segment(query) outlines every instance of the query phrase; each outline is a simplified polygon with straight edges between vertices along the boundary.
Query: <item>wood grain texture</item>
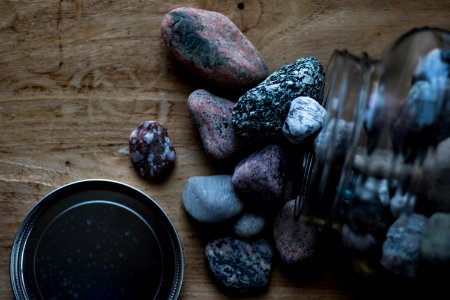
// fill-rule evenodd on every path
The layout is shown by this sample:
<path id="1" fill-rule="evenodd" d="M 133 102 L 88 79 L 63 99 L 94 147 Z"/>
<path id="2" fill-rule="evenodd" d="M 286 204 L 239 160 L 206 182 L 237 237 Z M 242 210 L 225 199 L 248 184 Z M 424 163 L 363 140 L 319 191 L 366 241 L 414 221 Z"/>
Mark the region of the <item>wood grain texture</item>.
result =
<path id="1" fill-rule="evenodd" d="M 9 277 L 9 256 L 14 235 L 23 219 L 37 201 L 51 190 L 71 181 L 88 178 L 104 178 L 122 181 L 143 190 L 156 199 L 174 222 L 182 240 L 185 258 L 185 278 L 180 299 L 229 299 L 213 283 L 207 273 L 203 253 L 205 238 L 188 219 L 181 205 L 180 194 L 189 176 L 215 174 L 218 170 L 213 168 L 205 155 L 186 106 L 188 94 L 203 85 L 180 70 L 170 59 L 161 41 L 159 25 L 165 12 L 180 6 L 189 6 L 218 11 L 230 17 L 260 51 L 271 71 L 302 56 L 315 55 L 325 66 L 334 48 L 346 48 L 355 54 L 364 51 L 377 58 L 386 45 L 409 29 L 426 25 L 450 29 L 450 1 L 370 1 L 354 0 L 338 1 L 204 0 L 170 1 L 118 0 L 114 1 L 92 0 L 32 0 L 28 1 L 0 0 L 0 299 L 12 299 Z M 167 180 L 158 184 L 145 181 L 136 174 L 126 153 L 129 133 L 141 122 L 148 119 L 158 120 L 167 127 L 177 152 L 176 167 Z M 288 279 L 277 264 L 274 269 L 269 289 L 257 299 L 352 299 L 357 296 L 351 291 L 351 284 L 332 271 L 316 280 L 306 281 Z M 241 10 L 237 3 L 244 3 Z"/>

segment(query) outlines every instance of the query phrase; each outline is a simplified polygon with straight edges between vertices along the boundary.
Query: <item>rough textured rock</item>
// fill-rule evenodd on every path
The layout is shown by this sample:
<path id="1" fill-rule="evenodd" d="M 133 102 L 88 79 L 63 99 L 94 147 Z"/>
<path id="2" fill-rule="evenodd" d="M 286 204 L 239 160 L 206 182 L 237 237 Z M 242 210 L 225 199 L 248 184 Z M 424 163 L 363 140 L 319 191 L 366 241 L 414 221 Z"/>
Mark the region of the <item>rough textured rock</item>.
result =
<path id="1" fill-rule="evenodd" d="M 284 135 L 291 143 L 298 144 L 304 141 L 305 139 L 319 131 L 325 123 L 327 112 L 317 101 L 309 97 L 298 97 L 291 102 L 290 108 L 282 129 Z"/>
<path id="2" fill-rule="evenodd" d="M 267 208 L 272 206 L 280 200 L 283 194 L 285 183 L 285 160 L 283 150 L 277 145 L 270 145 L 256 152 L 239 162 L 234 171 L 232 178 L 233 187 L 237 193 L 241 196 L 243 201 L 246 201 L 254 206 Z"/>
<path id="3" fill-rule="evenodd" d="M 188 97 L 188 108 L 191 115 L 200 135 L 205 151 L 210 158 L 214 160 L 225 160 L 230 158 L 238 151 L 238 143 L 231 122 L 231 110 L 234 105 L 234 102 L 214 95 L 205 90 L 196 90 Z"/>
<path id="4" fill-rule="evenodd" d="M 434 49 L 427 54 L 421 61 L 417 67 L 415 71 L 415 75 L 417 80 L 423 80 L 431 82 L 438 77 L 444 78 L 448 78 L 450 74 L 450 49 Z"/>
<path id="5" fill-rule="evenodd" d="M 440 269 L 446 269 L 449 273 L 450 261 L 450 213 L 435 213 L 429 219 L 424 229 L 420 244 L 420 257 L 427 263 Z"/>
<path id="6" fill-rule="evenodd" d="M 225 221 L 236 216 L 242 212 L 244 205 L 234 191 L 231 181 L 231 175 L 214 175 L 212 176 L 197 176 L 189 178 L 185 185 L 182 195 L 182 199 L 185 210 L 197 221 L 207 223 L 217 223 Z"/>
<path id="7" fill-rule="evenodd" d="M 314 257 L 317 239 L 318 237 L 318 231 L 316 227 L 312 225 L 306 224 L 300 221 L 295 221 L 294 216 L 295 200 L 291 200 L 285 204 L 276 219 L 274 225 L 273 232 L 276 248 L 283 262 L 287 264 L 307 263 L 312 261 Z"/>
<path id="8" fill-rule="evenodd" d="M 234 292 L 246 293 L 260 290 L 269 284 L 273 252 L 271 245 L 265 240 L 260 240 L 250 243 L 232 238 L 219 238 L 207 244 L 205 251 L 209 268 L 219 284 L 228 290 Z"/>
<path id="9" fill-rule="evenodd" d="M 253 237 L 259 234 L 264 229 L 265 223 L 265 219 L 263 216 L 253 213 L 248 212 L 242 215 L 241 217 L 236 223 L 233 229 L 235 234 L 239 237 L 244 238 L 248 238 Z"/>
<path id="10" fill-rule="evenodd" d="M 174 165 L 176 154 L 166 129 L 159 123 L 155 121 L 145 121 L 132 131 L 129 141 L 130 157 L 134 166 L 139 172 L 141 176 L 153 179 L 160 179 L 167 175 L 172 169 Z"/>
<path id="11" fill-rule="evenodd" d="M 415 213 L 408 216 L 402 215 L 391 225 L 387 233 L 385 242 L 383 243 L 381 263 L 385 268 L 393 273 L 403 275 L 409 277 L 416 277 L 419 263 L 419 246 L 422 233 L 427 222 L 427 217 Z"/>
<path id="12" fill-rule="evenodd" d="M 402 152 L 408 161 L 412 161 L 417 157 L 421 158 L 425 156 L 429 146 L 435 145 L 450 136 L 450 106 L 445 102 L 445 98 L 450 97 L 450 81 L 446 78 L 436 78 L 430 82 L 426 81 L 416 81 L 411 88 L 407 100 L 403 103 L 401 112 L 397 118 L 392 129 L 392 141 L 395 148 Z"/>
<path id="13" fill-rule="evenodd" d="M 335 162 L 344 160 L 349 145 L 354 124 L 353 122 L 348 122 L 344 120 L 340 119 L 330 119 L 321 131 L 315 140 L 315 150 L 316 156 L 320 161 L 324 161 L 327 157 L 327 153 L 330 149 L 333 151 L 331 160 Z M 333 129 L 336 125 L 336 130 L 335 137 L 333 141 L 331 140 Z"/>
<path id="14" fill-rule="evenodd" d="M 288 114 L 291 101 L 300 96 L 307 96 L 321 102 L 323 97 L 323 89 L 324 75 L 323 68 L 317 59 L 312 57 L 303 57 L 290 64 L 284 66 L 272 74 L 265 80 L 257 86 L 241 96 L 233 109 L 232 115 L 233 125 L 238 136 L 243 138 L 252 139 L 274 139 L 282 137 L 282 127 Z"/>
<path id="15" fill-rule="evenodd" d="M 196 74 L 218 86 L 231 90 L 246 90 L 256 85 L 267 77 L 268 73 L 267 65 L 257 50 L 229 18 L 217 12 L 185 7 L 181 7 L 173 10 L 166 14 L 161 23 L 161 30 L 163 39 L 176 60 Z"/>

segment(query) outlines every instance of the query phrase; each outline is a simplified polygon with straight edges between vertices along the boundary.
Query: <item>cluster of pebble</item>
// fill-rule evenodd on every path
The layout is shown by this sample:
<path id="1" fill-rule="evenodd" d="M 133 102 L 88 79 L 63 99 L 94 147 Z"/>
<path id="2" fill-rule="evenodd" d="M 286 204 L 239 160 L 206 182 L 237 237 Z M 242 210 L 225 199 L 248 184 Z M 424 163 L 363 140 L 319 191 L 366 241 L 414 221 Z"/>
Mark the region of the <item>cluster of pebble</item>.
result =
<path id="1" fill-rule="evenodd" d="M 205 253 L 211 273 L 223 288 L 242 293 L 262 290 L 269 283 L 273 257 L 275 250 L 283 264 L 296 265 L 313 261 L 318 237 L 318 227 L 294 220 L 295 198 L 299 192 L 295 183 L 301 176 L 302 169 L 297 151 L 321 132 L 314 144 L 317 159 L 323 157 L 329 146 L 334 148 L 334 160 L 345 155 L 346 145 L 353 125 L 343 120 L 331 121 L 326 125 L 327 112 L 322 106 L 324 75 L 323 67 L 315 57 L 303 57 L 280 68 L 270 75 L 264 59 L 239 29 L 224 14 L 192 8 L 178 8 L 166 14 L 161 24 L 162 37 L 173 57 L 184 67 L 215 89 L 236 92 L 241 95 L 238 100 L 222 98 L 203 88 L 189 94 L 187 105 L 206 152 L 211 161 L 232 170 L 218 175 L 190 177 L 186 183 L 182 195 L 183 207 L 192 218 L 203 225 L 220 224 L 228 227 L 230 234 L 212 239 L 206 246 Z M 450 214 L 437 213 L 429 218 L 416 214 L 402 215 L 389 227 L 383 247 L 381 264 L 391 272 L 408 276 L 416 276 L 420 256 L 432 265 L 448 265 L 450 244 Z M 143 177 L 162 178 L 172 169 L 175 158 L 175 152 L 165 129 L 157 121 L 145 121 L 130 136 L 130 153 L 133 164 Z M 368 249 L 376 243 L 374 236 L 357 234 L 345 223 L 341 231 L 343 244 L 357 250 Z M 328 145 L 327 138 L 335 127 L 335 145 Z"/>
<path id="2" fill-rule="evenodd" d="M 161 25 L 163 39 L 176 60 L 194 74 L 205 80 L 210 86 L 227 91 L 242 91 L 238 101 L 220 97 L 205 89 L 196 90 L 189 95 L 187 105 L 202 142 L 204 150 L 211 161 L 232 171 L 217 175 L 191 177 L 187 181 L 182 194 L 183 205 L 188 214 L 200 224 L 219 224 L 229 227 L 228 236 L 217 236 L 208 243 L 205 251 L 209 268 L 219 284 L 228 290 L 243 293 L 262 290 L 269 282 L 273 256 L 275 249 L 285 264 L 292 264 L 310 260 L 313 256 L 317 234 L 315 227 L 299 222 L 294 222 L 293 216 L 295 188 L 292 182 L 302 168 L 297 168 L 299 157 L 290 153 L 320 130 L 325 122 L 326 112 L 320 103 L 323 96 L 324 70 L 319 61 L 313 57 L 303 57 L 282 67 L 269 76 L 266 64 L 260 54 L 230 19 L 219 13 L 191 8 L 178 8 L 168 13 L 164 18 Z M 266 236 L 269 231 L 273 237 Z"/>

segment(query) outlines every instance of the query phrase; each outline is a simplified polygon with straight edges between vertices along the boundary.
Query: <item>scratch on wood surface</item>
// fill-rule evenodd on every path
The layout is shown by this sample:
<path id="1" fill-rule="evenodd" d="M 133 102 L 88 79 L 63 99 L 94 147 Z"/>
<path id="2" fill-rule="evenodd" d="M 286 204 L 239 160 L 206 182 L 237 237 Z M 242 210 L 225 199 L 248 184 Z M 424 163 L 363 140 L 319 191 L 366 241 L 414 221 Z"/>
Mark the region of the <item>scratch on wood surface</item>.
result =
<path id="1" fill-rule="evenodd" d="M 159 95 L 160 96 L 159 101 L 159 105 L 158 118 L 159 122 L 163 124 L 167 122 L 167 119 L 169 112 L 170 109 L 167 97 L 167 94 L 164 92 L 160 92 Z"/>
<path id="2" fill-rule="evenodd" d="M 63 174 L 65 172 L 61 170 L 52 169 L 45 167 L 40 166 L 33 164 L 16 161 L 0 159 L 0 163 L 8 164 L 9 165 L 18 166 L 30 169 L 47 171 L 48 172 L 54 172 Z"/>
<path id="3" fill-rule="evenodd" d="M 0 177 L 0 182 L 17 183 L 32 184 L 39 185 L 47 187 L 54 188 L 56 185 L 50 182 L 47 182 L 39 180 L 29 180 L 22 177 L 20 178 L 10 178 Z"/>
<path id="4" fill-rule="evenodd" d="M 60 70 L 63 64 L 64 54 L 64 53 L 62 41 L 61 23 L 63 18 L 62 5 L 63 0 L 61 0 L 59 1 L 58 12 L 57 21 L 56 25 L 58 34 L 58 38 L 59 44 L 58 44 L 60 56 L 59 67 Z"/>

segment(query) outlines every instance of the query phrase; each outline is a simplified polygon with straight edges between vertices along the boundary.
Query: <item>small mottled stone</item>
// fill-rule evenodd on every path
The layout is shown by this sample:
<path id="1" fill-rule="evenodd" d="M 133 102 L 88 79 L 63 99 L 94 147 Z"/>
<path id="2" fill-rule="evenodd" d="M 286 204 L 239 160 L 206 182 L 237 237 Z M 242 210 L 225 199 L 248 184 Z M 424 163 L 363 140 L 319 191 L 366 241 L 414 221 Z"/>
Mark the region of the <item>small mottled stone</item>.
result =
<path id="1" fill-rule="evenodd" d="M 363 253 L 374 247 L 376 245 L 376 241 L 373 235 L 369 233 L 362 234 L 356 233 L 346 224 L 344 224 L 341 229 L 341 236 L 342 242 L 345 247 L 354 251 Z"/>
<path id="2" fill-rule="evenodd" d="M 393 216 L 396 217 L 400 216 L 401 214 L 406 213 L 406 214 L 411 213 L 414 209 L 416 202 L 416 196 L 408 192 L 403 192 L 401 188 L 397 187 L 393 196 L 390 200 L 389 204 L 390 210 Z"/>
<path id="3" fill-rule="evenodd" d="M 131 133 L 129 143 L 130 154 L 131 160 L 134 166 L 139 172 L 141 176 L 153 179 L 161 178 L 167 175 L 173 168 L 176 154 L 167 131 L 159 122 L 153 121 L 146 121 L 141 124 Z"/>
<path id="4" fill-rule="evenodd" d="M 291 102 L 289 112 L 282 129 L 284 135 L 291 143 L 298 144 L 304 141 L 308 137 L 314 134 L 321 129 L 326 120 L 327 112 L 317 101 L 309 97 L 298 97 Z"/>
<path id="5" fill-rule="evenodd" d="M 181 7 L 173 10 L 166 14 L 161 23 L 161 31 L 163 39 L 170 51 L 178 62 L 205 80 L 228 90 L 246 90 L 256 85 L 266 78 L 268 74 L 268 69 L 264 60 L 258 51 L 245 36 L 228 17 L 216 12 L 187 7 Z"/>
<path id="6" fill-rule="evenodd" d="M 234 171 L 232 178 L 233 187 L 238 194 L 241 195 L 243 200 L 257 207 L 270 207 L 280 200 L 283 194 L 285 183 L 285 159 L 284 154 L 280 146 L 276 145 L 269 145 L 245 158 L 239 162 Z"/>
<path id="7" fill-rule="evenodd" d="M 420 255 L 421 259 L 431 265 L 441 269 L 447 269 L 449 272 L 450 262 L 450 213 L 434 213 L 429 219 L 424 229 L 420 244 Z"/>
<path id="8" fill-rule="evenodd" d="M 234 105 L 232 101 L 216 96 L 205 90 L 200 89 L 191 93 L 188 99 L 188 108 L 190 113 L 197 128 L 204 147 L 205 151 L 210 158 L 214 160 L 225 160 L 230 158 L 238 151 L 238 144 L 231 122 L 231 110 Z"/>
<path id="9" fill-rule="evenodd" d="M 416 277 L 419 263 L 419 247 L 422 233 L 427 222 L 427 218 L 425 216 L 414 213 L 408 216 L 406 215 L 402 215 L 389 227 L 386 238 L 383 244 L 381 264 L 388 270 L 393 273 L 403 275 L 409 277 Z"/>
<path id="10" fill-rule="evenodd" d="M 182 195 L 182 199 L 185 210 L 197 221 L 205 223 L 219 223 L 225 221 L 238 215 L 241 213 L 244 207 L 243 203 L 235 193 L 231 181 L 231 175 L 214 175 L 210 176 L 198 176 L 190 177 L 186 183 Z"/>
<path id="11" fill-rule="evenodd" d="M 265 218 L 262 216 L 251 212 L 247 212 L 241 216 L 241 217 L 236 223 L 233 229 L 235 234 L 239 237 L 244 238 L 248 238 L 253 237 L 257 235 L 264 229 L 265 223 Z"/>
<path id="12" fill-rule="evenodd" d="M 450 78 L 450 49 L 434 49 L 425 56 L 423 58 L 418 65 L 415 71 L 415 75 L 417 80 L 423 80 L 431 82 L 438 77 L 445 78 Z"/>
<path id="13" fill-rule="evenodd" d="M 274 225 L 273 232 L 276 248 L 284 264 L 288 264 L 307 263 L 313 261 L 318 235 L 318 229 L 313 225 L 307 224 L 303 222 L 294 220 L 295 200 L 291 200 L 285 204 L 276 219 Z"/>
<path id="14" fill-rule="evenodd" d="M 245 293 L 258 291 L 267 286 L 270 280 L 273 252 L 271 245 L 265 240 L 260 240 L 250 243 L 232 238 L 219 238 L 207 244 L 205 251 L 209 268 L 219 284 L 228 290 L 234 292 Z"/>
<path id="15" fill-rule="evenodd" d="M 276 139 L 282 137 L 282 127 L 289 111 L 290 103 L 296 98 L 302 96 L 307 96 L 321 103 L 323 96 L 323 91 L 324 73 L 323 68 L 319 61 L 313 57 L 303 57 L 290 64 L 284 66 L 277 70 L 261 83 L 241 96 L 232 111 L 232 121 L 237 135 L 242 138 L 251 139 Z"/>
<path id="16" fill-rule="evenodd" d="M 321 161 L 325 161 L 328 157 L 328 151 L 332 151 L 331 161 L 336 162 L 344 160 L 349 145 L 354 124 L 353 122 L 349 122 L 342 119 L 330 119 L 325 125 L 315 140 L 315 149 L 316 157 Z M 333 142 L 331 140 L 332 134 L 335 126 L 336 126 L 335 133 Z"/>
<path id="17" fill-rule="evenodd" d="M 416 157 L 421 158 L 425 157 L 427 151 L 430 146 L 435 145 L 450 136 L 450 107 L 445 100 L 447 96 L 450 96 L 450 81 L 446 78 L 436 78 L 430 82 L 426 81 L 418 81 L 413 84 L 409 92 L 407 100 L 403 102 L 401 112 L 395 121 L 392 127 L 392 140 L 394 148 L 402 152 L 407 161 L 413 161 Z"/>

